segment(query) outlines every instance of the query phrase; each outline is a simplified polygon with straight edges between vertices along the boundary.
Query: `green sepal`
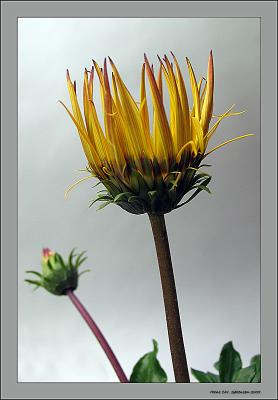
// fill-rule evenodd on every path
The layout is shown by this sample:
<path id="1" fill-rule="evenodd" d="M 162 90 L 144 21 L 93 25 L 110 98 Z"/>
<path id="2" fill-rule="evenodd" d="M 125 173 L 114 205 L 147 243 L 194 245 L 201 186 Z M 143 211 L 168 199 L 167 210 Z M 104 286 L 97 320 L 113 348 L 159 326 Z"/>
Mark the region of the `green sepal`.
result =
<path id="1" fill-rule="evenodd" d="M 126 198 L 127 199 L 131 196 L 135 195 L 134 194 L 130 192 L 122 192 L 124 193 L 120 193 L 115 196 L 114 201 L 115 203 L 122 200 Z"/>
<path id="2" fill-rule="evenodd" d="M 25 279 L 24 281 L 31 284 L 38 286 L 42 286 L 42 283 L 41 282 L 37 280 Z"/>
<path id="3" fill-rule="evenodd" d="M 108 205 L 114 202 L 112 201 L 114 200 L 110 200 L 108 201 L 107 201 L 99 206 L 97 209 L 97 211 L 98 211 L 104 208 Z"/>
<path id="4" fill-rule="evenodd" d="M 162 368 L 157 358 L 158 348 L 158 344 L 154 339 L 153 344 L 154 348 L 153 351 L 146 354 L 142 357 L 139 360 L 135 365 L 133 369 L 132 373 L 130 377 L 130 383 L 167 383 L 167 377 L 166 373 Z"/>
<path id="5" fill-rule="evenodd" d="M 104 209 L 107 205 L 114 203 L 132 214 L 165 214 L 188 203 L 202 191 L 210 192 L 207 186 L 212 177 L 208 173 L 200 171 L 200 164 L 204 157 L 200 152 L 195 158 L 189 152 L 185 152 L 182 156 L 181 160 L 178 164 L 174 159 L 163 160 L 151 159 L 144 157 L 140 158 L 140 164 L 142 168 L 138 169 L 138 159 L 136 162 L 131 156 L 126 159 L 126 165 L 121 173 L 109 175 L 106 179 L 100 181 L 104 185 L 107 190 L 98 192 L 98 197 L 90 202 L 89 207 L 98 202 L 105 202 L 97 210 Z M 184 196 L 189 192 L 195 189 L 195 192 L 186 201 L 180 204 Z"/>
<path id="6" fill-rule="evenodd" d="M 178 205 L 174 208 L 177 209 L 183 206 L 188 203 L 194 198 L 203 190 L 209 191 L 208 190 L 207 186 L 211 179 L 211 176 L 203 181 L 202 185 L 198 185 L 197 189 L 186 201 Z M 193 188 L 189 189 L 192 190 L 192 189 Z"/>
<path id="7" fill-rule="evenodd" d="M 42 276 L 42 274 L 36 271 L 31 270 L 27 270 L 26 273 L 34 274 L 35 275 L 39 277 L 40 279 Z"/>

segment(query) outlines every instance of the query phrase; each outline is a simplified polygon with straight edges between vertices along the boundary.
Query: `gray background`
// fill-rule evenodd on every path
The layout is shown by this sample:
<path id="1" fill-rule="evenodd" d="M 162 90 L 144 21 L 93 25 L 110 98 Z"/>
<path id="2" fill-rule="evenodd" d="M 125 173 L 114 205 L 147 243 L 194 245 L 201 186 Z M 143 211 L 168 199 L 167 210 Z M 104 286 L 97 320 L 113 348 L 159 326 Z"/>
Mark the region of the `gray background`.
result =
<path id="1" fill-rule="evenodd" d="M 203 193 L 187 206 L 166 216 L 170 239 L 186 347 L 190 366 L 204 370 L 211 369 L 223 343 L 232 339 L 236 348 L 241 352 L 244 364 L 248 363 L 251 356 L 259 351 L 259 286 L 260 282 L 259 255 L 260 174 L 259 153 L 260 138 L 259 102 L 259 19 L 234 19 L 19 19 L 19 287 L 19 363 L 18 380 L 26 382 L 58 381 L 116 381 L 113 371 L 84 323 L 66 298 L 56 298 L 43 291 L 33 292 L 23 281 L 25 268 L 39 266 L 41 248 L 46 245 L 66 255 L 75 246 L 88 250 L 87 266 L 92 266 L 92 272 L 81 279 L 78 294 L 106 335 L 128 375 L 139 357 L 151 348 L 151 338 L 157 338 L 160 347 L 159 358 L 171 382 L 173 378 L 158 271 L 151 233 L 146 216 L 137 217 L 128 214 L 114 205 L 99 212 L 88 208 L 88 201 L 96 195 L 92 180 L 82 184 L 65 201 L 63 192 L 70 183 L 83 175 L 78 172 L 86 163 L 75 129 L 57 100 L 64 100 L 69 104 L 64 72 L 68 67 L 77 82 L 80 95 L 84 65 L 89 68 L 91 57 L 101 62 L 107 54 L 113 58 L 132 93 L 137 96 L 143 51 L 156 63 L 156 54 L 174 51 L 185 71 L 184 56 L 190 58 L 198 76 L 205 73 L 210 47 L 214 52 L 216 80 L 215 99 L 215 113 L 222 113 L 232 104 L 236 102 L 238 109 L 247 109 L 246 115 L 225 120 L 216 134 L 212 146 L 241 133 L 253 132 L 257 136 L 229 145 L 210 156 L 213 197 Z"/>

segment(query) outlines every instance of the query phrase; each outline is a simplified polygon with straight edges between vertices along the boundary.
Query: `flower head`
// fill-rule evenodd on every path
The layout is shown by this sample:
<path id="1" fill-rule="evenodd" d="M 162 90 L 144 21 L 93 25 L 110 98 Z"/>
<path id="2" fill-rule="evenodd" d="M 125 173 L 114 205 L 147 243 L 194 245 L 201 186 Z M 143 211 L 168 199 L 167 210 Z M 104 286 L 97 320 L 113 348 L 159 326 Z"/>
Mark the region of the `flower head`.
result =
<path id="1" fill-rule="evenodd" d="M 95 62 L 90 74 L 86 69 L 84 74 L 83 97 L 84 119 L 79 106 L 76 91 L 76 84 L 72 82 L 67 70 L 67 82 L 72 108 L 72 112 L 62 103 L 77 128 L 88 163 L 88 171 L 102 182 L 107 191 L 95 200 L 104 202 L 101 207 L 114 202 L 133 214 L 150 213 L 166 213 L 188 202 L 202 190 L 206 190 L 211 177 L 200 169 L 202 161 L 209 153 L 230 142 L 250 135 L 242 135 L 223 143 L 208 151 L 207 147 L 210 140 L 223 118 L 240 114 L 232 111 L 232 107 L 218 118 L 215 124 L 210 126 L 213 115 L 214 78 L 213 56 L 211 51 L 208 62 L 207 77 L 197 82 L 190 60 L 186 59 L 190 80 L 193 104 L 190 110 L 183 75 L 176 58 L 172 53 L 173 63 L 165 55 L 162 61 L 159 57 L 159 67 L 157 77 L 146 56 L 141 72 L 140 102 L 136 102 L 124 83 L 113 61 L 109 58 L 112 71 L 111 79 L 109 79 L 106 59 L 102 68 Z M 95 105 L 93 90 L 95 73 L 99 78 L 103 113 L 103 127 L 98 117 Z M 170 102 L 169 117 L 164 100 L 163 79 L 166 83 L 166 87 Z M 147 75 L 152 105 L 151 113 L 148 104 L 145 74 Z M 184 203 L 179 204 L 183 196 L 193 189 L 193 193 Z"/>
<path id="2" fill-rule="evenodd" d="M 42 272 L 32 271 L 30 270 L 25 272 L 36 275 L 40 279 L 36 280 L 26 279 L 25 281 L 38 287 L 42 287 L 51 293 L 57 295 L 65 295 L 68 290 L 74 291 L 77 287 L 78 283 L 78 279 L 81 274 L 89 270 L 86 270 L 79 274 L 78 269 L 86 259 L 83 251 L 79 254 L 75 254 L 74 249 L 70 253 L 67 261 L 64 260 L 59 253 L 53 252 L 47 248 L 42 249 L 42 257 L 41 261 L 42 267 Z"/>

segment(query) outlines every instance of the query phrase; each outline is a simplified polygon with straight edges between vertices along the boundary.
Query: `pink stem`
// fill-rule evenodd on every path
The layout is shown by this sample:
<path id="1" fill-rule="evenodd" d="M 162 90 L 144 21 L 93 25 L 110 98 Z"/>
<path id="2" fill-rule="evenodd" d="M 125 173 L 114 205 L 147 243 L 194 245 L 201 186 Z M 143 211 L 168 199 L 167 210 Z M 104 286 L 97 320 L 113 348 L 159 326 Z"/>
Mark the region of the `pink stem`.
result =
<path id="1" fill-rule="evenodd" d="M 80 301 L 74 293 L 68 289 L 67 294 L 72 302 L 79 312 L 88 325 L 91 330 L 100 344 L 108 358 L 116 373 L 121 383 L 129 383 L 129 382 L 120 364 L 110 346 L 100 330 L 88 312 Z"/>

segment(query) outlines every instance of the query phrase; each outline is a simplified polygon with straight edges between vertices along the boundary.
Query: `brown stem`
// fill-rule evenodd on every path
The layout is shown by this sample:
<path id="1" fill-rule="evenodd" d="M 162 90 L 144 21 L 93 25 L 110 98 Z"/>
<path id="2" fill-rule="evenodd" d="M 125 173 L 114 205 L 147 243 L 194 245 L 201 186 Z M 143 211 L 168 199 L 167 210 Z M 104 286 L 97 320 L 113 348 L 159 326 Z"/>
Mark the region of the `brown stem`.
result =
<path id="1" fill-rule="evenodd" d="M 178 303 L 171 257 L 165 221 L 164 214 L 149 214 L 149 217 L 153 233 L 156 249 L 160 273 L 164 302 L 167 323 L 169 340 L 176 383 L 190 383 L 189 375 L 183 339 L 180 319 Z"/>

